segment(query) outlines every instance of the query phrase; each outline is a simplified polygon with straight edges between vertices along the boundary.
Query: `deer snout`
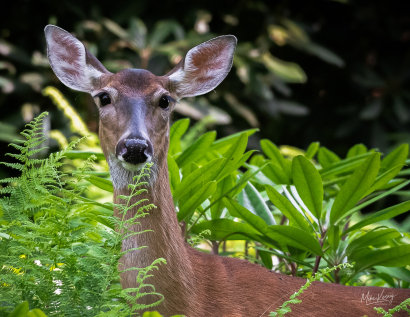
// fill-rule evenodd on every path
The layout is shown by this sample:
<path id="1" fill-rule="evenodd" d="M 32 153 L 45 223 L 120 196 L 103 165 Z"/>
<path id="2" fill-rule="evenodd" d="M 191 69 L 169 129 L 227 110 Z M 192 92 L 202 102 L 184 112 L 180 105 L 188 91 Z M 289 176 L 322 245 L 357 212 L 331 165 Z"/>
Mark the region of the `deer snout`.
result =
<path id="1" fill-rule="evenodd" d="M 153 148 L 151 142 L 147 140 L 138 138 L 129 138 L 131 139 L 126 139 L 122 142 L 122 145 L 117 153 L 117 155 L 121 160 L 120 156 L 126 162 L 135 165 L 142 164 L 151 161 L 153 154 Z"/>

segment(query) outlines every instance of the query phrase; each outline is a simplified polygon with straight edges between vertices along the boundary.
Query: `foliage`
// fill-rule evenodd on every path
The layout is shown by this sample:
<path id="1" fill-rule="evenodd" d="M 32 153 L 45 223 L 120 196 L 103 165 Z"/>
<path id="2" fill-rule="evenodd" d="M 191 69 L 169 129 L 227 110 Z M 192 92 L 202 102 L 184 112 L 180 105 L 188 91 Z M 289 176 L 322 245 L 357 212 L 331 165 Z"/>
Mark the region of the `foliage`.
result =
<path id="1" fill-rule="evenodd" d="M 121 242 L 130 235 L 141 233 L 128 230 L 130 226 L 139 224 L 138 219 L 147 215 L 149 210 L 155 206 L 144 201 L 139 201 L 141 206 L 135 216 L 128 220 L 124 220 L 124 216 L 131 209 L 130 200 L 142 193 L 143 177 L 149 176 L 149 166 L 145 167 L 138 176 L 134 177 L 135 184 L 130 184 L 131 195 L 122 197 L 125 204 L 107 205 L 85 199 L 82 195 L 87 188 L 80 183 L 84 177 L 84 173 L 90 170 L 93 164 L 92 158 L 88 159 L 76 175 L 76 179 L 69 178 L 61 169 L 65 155 L 81 140 L 70 143 L 67 148 L 44 159 L 38 159 L 33 157 L 42 150 L 41 145 L 45 139 L 42 129 L 42 121 L 47 113 L 43 113 L 27 126 L 29 127 L 21 133 L 26 140 L 19 140 L 11 144 L 21 154 L 10 154 L 20 163 L 2 163 L 21 172 L 19 177 L 0 180 L 10 184 L 2 189 L 0 194 L 6 194 L 0 201 L 0 266 L 2 281 L 0 288 L 1 300 L 0 315 L 5 316 L 16 306 L 20 304 L 11 315 L 16 314 L 20 311 L 26 311 L 27 316 L 38 314 L 37 307 L 50 316 L 129 316 L 140 310 L 155 306 L 162 301 L 162 295 L 155 292 L 155 288 L 145 281 L 160 264 L 166 261 L 159 258 L 146 268 L 133 268 L 138 271 L 137 281 L 140 287 L 122 290 L 119 280 L 118 262 L 121 256 L 129 251 L 121 251 Z M 159 299 L 154 303 L 147 305 L 139 304 L 138 299 L 149 294 L 156 294 Z M 112 216 L 113 206 L 119 210 L 122 220 Z"/>

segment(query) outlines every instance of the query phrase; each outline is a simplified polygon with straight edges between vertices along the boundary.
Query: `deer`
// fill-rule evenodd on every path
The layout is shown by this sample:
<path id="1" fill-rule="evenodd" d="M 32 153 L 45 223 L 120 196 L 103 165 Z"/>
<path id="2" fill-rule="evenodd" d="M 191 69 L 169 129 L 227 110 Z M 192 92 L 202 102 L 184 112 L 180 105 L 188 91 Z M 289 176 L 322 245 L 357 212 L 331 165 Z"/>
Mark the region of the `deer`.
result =
<path id="1" fill-rule="evenodd" d="M 170 188 L 167 161 L 171 120 L 171 113 L 181 98 L 206 94 L 216 88 L 227 76 L 232 66 L 237 40 L 233 35 L 219 36 L 190 49 L 177 65 L 165 76 L 157 76 L 145 69 L 125 69 L 115 73 L 109 72 L 96 57 L 91 54 L 79 40 L 66 31 L 56 26 L 48 25 L 45 29 L 48 58 L 52 69 L 59 80 L 69 88 L 91 94 L 99 111 L 99 135 L 102 149 L 108 164 L 114 189 L 114 202 L 119 203 L 119 196 L 131 194 L 127 186 L 146 163 L 153 162 L 152 176 L 146 186 L 148 190 L 141 196 L 157 206 L 148 216 L 140 219 L 141 229 L 155 231 L 132 236 L 123 242 L 123 250 L 144 246 L 149 247 L 129 252 L 121 258 L 122 269 L 149 266 L 156 258 L 164 258 L 168 264 L 161 265 L 150 280 L 156 291 L 164 296 L 163 301 L 154 309 L 164 316 L 180 314 L 190 317 L 231 317 L 268 316 L 270 312 L 275 310 L 305 283 L 305 279 L 274 272 L 249 261 L 200 252 L 185 242 L 178 222 Z M 348 286 L 316 281 L 299 297 L 303 302 L 292 306 L 291 316 L 377 316 L 373 308 L 384 303 L 376 301 L 365 301 L 371 297 L 391 296 L 390 309 L 410 297 L 410 289 Z M 121 274 L 122 288 L 136 287 L 136 271 L 129 270 Z M 141 299 L 146 305 L 158 299 L 147 296 Z M 126 217 L 132 217 L 137 210 L 131 210 Z M 405 316 L 405 311 L 394 315 Z"/>

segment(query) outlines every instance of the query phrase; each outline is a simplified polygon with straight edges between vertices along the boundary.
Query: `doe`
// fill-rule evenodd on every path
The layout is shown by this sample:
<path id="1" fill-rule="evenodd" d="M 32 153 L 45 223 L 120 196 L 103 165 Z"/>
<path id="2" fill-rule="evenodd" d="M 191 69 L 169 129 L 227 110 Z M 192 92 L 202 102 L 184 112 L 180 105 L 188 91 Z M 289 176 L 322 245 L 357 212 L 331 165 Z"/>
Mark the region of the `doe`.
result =
<path id="1" fill-rule="evenodd" d="M 145 245 L 149 248 L 127 253 L 121 260 L 124 269 L 132 267 L 146 267 L 159 257 L 166 258 L 167 265 L 161 265 L 149 282 L 166 298 L 156 309 L 165 316 L 183 314 L 189 317 L 228 316 L 239 317 L 266 316 L 286 300 L 305 283 L 304 279 L 291 277 L 270 271 L 262 267 L 243 260 L 201 253 L 187 245 L 182 238 L 175 211 L 168 178 L 167 155 L 169 143 L 170 115 L 176 104 L 181 98 L 202 95 L 216 88 L 231 70 L 237 39 L 231 35 L 217 37 L 191 49 L 181 61 L 165 76 L 157 76 L 144 69 L 124 69 L 113 75 L 71 34 L 56 26 L 48 25 L 45 29 L 49 62 L 57 77 L 68 87 L 91 94 L 99 110 L 100 119 L 99 132 L 102 148 L 110 168 L 114 189 L 114 201 L 120 195 L 129 195 L 127 185 L 146 162 L 155 162 L 155 167 L 146 198 L 157 206 L 147 217 L 141 219 L 142 229 L 152 229 L 155 233 L 135 235 L 123 242 L 123 250 Z M 300 296 L 303 302 L 292 306 L 291 316 L 377 316 L 372 307 L 381 305 L 376 303 L 368 305 L 361 300 L 368 292 L 375 296 L 382 293 L 394 295 L 393 306 L 410 297 L 410 290 L 369 287 L 352 287 L 314 281 L 312 286 Z M 122 274 L 122 287 L 136 287 L 136 271 L 129 271 Z M 141 299 L 149 303 L 158 299 L 147 296 Z M 128 216 L 133 217 L 132 211 Z"/>

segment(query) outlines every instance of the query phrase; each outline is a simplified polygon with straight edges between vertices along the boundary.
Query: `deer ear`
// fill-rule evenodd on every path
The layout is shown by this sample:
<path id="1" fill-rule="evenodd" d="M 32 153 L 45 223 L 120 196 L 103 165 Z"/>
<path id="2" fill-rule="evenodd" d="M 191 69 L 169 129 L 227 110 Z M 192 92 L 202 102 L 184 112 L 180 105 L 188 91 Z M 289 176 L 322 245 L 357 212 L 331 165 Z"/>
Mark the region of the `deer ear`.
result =
<path id="1" fill-rule="evenodd" d="M 103 73 L 109 73 L 99 61 L 91 53 L 87 51 L 82 43 L 66 31 L 58 27 L 51 25 L 47 25 L 45 29 L 45 33 L 47 45 L 47 51 L 48 57 L 51 67 L 62 83 L 73 89 L 90 93 L 96 89 L 99 84 L 99 79 Z"/>
<path id="2" fill-rule="evenodd" d="M 232 66 L 234 54 L 237 42 L 236 36 L 231 35 L 227 35 L 214 38 L 195 47 L 188 51 L 187 55 L 175 67 L 171 72 L 167 74 L 171 84 L 171 89 L 179 98 L 196 96 L 204 94 L 212 90 L 218 86 L 228 74 Z"/>

